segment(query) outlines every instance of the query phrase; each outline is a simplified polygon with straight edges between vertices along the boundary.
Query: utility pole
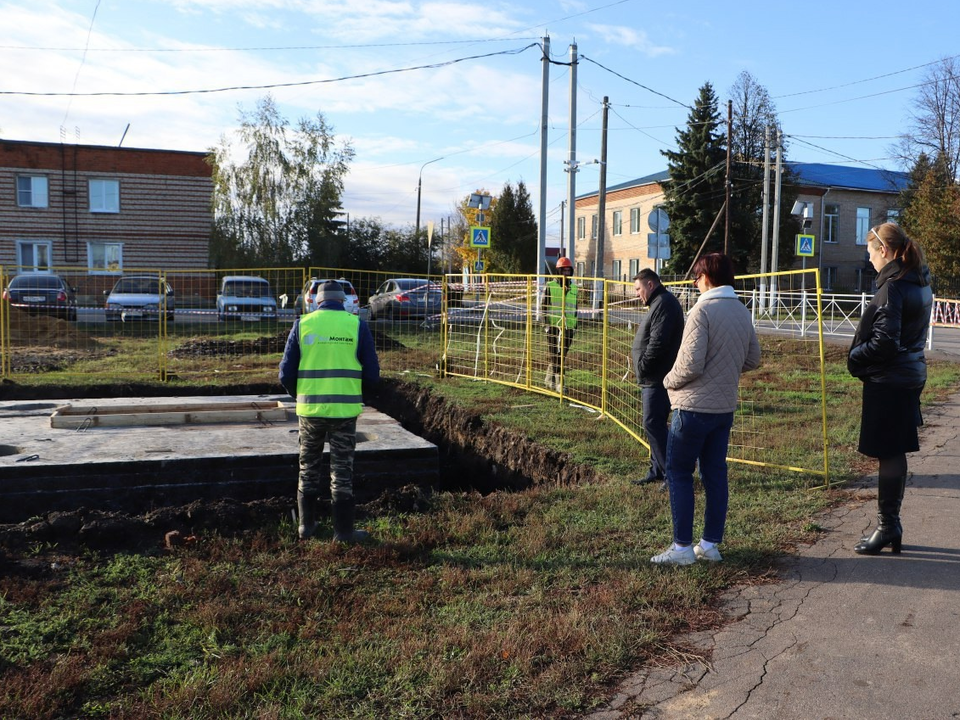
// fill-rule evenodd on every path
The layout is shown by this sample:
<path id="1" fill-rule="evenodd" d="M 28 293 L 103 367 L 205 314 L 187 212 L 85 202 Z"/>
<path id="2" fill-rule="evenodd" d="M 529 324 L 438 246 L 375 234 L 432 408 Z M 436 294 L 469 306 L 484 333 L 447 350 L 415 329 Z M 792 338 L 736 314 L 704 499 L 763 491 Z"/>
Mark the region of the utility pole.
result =
<path id="1" fill-rule="evenodd" d="M 600 295 L 603 286 L 604 270 L 605 215 L 606 207 L 606 172 L 607 150 L 608 109 L 609 107 L 608 96 L 603 97 L 602 117 L 601 148 L 598 209 L 599 220 L 597 231 L 596 258 L 596 267 L 595 271 L 596 277 L 601 279 L 596 282 L 593 301 L 593 308 L 599 307 Z"/>
<path id="2" fill-rule="evenodd" d="M 778 127 L 776 141 L 776 178 L 773 214 L 773 238 L 771 250 L 771 272 L 776 273 L 778 268 L 779 233 L 780 229 L 780 211 L 782 176 L 782 132 Z M 778 280 L 775 274 L 771 278 L 771 306 L 775 311 Z"/>
<path id="3" fill-rule="evenodd" d="M 563 255 L 564 245 L 564 227 L 565 205 L 566 201 L 564 199 L 560 204 L 560 241 L 559 252 L 561 256 Z"/>
<path id="4" fill-rule="evenodd" d="M 537 263 L 537 275 L 546 272 L 546 218 L 547 176 L 548 134 L 548 119 L 549 97 L 550 40 L 549 36 L 543 36 L 543 42 L 541 107 L 540 150 L 540 187 L 539 220 Z"/>
<path id="5" fill-rule="evenodd" d="M 726 168 L 725 191 L 725 223 L 724 246 L 724 254 L 729 256 L 729 245 L 731 221 L 731 165 L 732 143 L 732 100 L 728 100 L 727 129 L 727 145 Z"/>
<path id="6" fill-rule="evenodd" d="M 576 174 L 577 170 L 576 151 L 576 119 L 577 67 L 577 44 L 570 44 L 570 80 L 568 148 L 568 189 L 567 204 L 569 216 L 568 221 L 568 256 L 576 267 L 575 239 L 576 221 Z"/>
<path id="7" fill-rule="evenodd" d="M 762 228 L 761 232 L 760 295 L 759 302 L 761 310 L 765 310 L 767 295 L 767 280 L 766 276 L 768 265 L 768 243 L 769 239 L 768 230 L 769 189 L 770 177 L 770 127 L 766 126 L 764 137 L 764 166 L 762 196 Z"/>

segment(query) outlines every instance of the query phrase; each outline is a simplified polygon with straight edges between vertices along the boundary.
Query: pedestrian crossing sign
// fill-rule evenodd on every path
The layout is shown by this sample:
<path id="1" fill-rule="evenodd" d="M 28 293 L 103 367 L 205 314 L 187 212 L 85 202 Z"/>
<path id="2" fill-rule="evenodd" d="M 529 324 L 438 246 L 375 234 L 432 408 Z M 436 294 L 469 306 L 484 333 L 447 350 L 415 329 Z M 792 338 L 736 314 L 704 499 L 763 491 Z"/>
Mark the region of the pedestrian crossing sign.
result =
<path id="1" fill-rule="evenodd" d="M 491 235 L 489 226 L 470 226 L 470 246 L 476 248 L 489 248 Z"/>
<path id="2" fill-rule="evenodd" d="M 797 244 L 796 255 L 804 257 L 812 257 L 814 253 L 815 236 L 799 234 L 796 237 Z"/>

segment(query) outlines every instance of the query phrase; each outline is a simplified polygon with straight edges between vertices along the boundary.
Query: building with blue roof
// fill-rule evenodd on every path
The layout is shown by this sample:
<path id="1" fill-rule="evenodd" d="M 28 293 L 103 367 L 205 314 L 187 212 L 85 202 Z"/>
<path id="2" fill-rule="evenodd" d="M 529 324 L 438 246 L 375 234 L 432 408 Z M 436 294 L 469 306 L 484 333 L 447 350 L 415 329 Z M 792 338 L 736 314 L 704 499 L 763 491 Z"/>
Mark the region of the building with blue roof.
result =
<path id="1" fill-rule="evenodd" d="M 814 235 L 813 256 L 794 258 L 793 267 L 819 267 L 822 289 L 834 292 L 862 292 L 871 290 L 874 273 L 866 258 L 867 233 L 872 226 L 899 217 L 898 199 L 910 180 L 907 173 L 879 169 L 815 163 L 785 162 L 794 179 L 793 186 L 798 192 L 798 211 L 804 218 L 804 234 Z M 628 281 L 644 266 L 660 270 L 667 259 L 663 246 L 652 247 L 648 237 L 654 231 L 649 222 L 653 210 L 663 203 L 662 183 L 670 177 L 666 170 L 607 187 L 605 202 L 603 267 L 599 273 L 595 263 L 597 249 L 599 190 L 579 195 L 576 200 L 574 245 L 576 274 L 580 276 L 597 276 Z M 796 208 L 780 208 L 781 213 L 788 213 Z M 560 252 L 568 255 L 569 243 Z M 774 194 L 772 186 L 769 199 L 773 202 Z M 781 269 L 788 265 L 780 258 Z"/>

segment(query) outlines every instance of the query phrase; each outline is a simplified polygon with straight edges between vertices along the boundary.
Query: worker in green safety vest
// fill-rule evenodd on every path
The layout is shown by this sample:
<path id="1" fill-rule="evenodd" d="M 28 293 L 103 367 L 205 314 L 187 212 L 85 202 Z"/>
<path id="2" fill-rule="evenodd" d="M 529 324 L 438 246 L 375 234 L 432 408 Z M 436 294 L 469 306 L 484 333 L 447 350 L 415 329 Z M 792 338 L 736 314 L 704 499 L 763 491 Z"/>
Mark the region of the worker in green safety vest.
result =
<path id="1" fill-rule="evenodd" d="M 568 257 L 560 257 L 556 264 L 558 279 L 552 279 L 546 283 L 542 304 L 542 314 L 548 339 L 549 353 L 548 369 L 545 378 L 545 384 L 549 389 L 560 391 L 565 370 L 564 363 L 567 351 L 572 341 L 577 324 L 577 309 L 578 287 L 573 280 L 573 264 Z"/>
<path id="2" fill-rule="evenodd" d="M 298 483 L 299 539 L 306 540 L 313 536 L 317 528 L 317 509 L 323 481 L 322 464 L 324 444 L 330 442 L 330 493 L 334 540 L 353 544 L 368 538 L 367 532 L 354 529 L 355 507 L 353 472 L 357 418 L 363 410 L 363 388 L 370 388 L 379 381 L 379 363 L 372 335 L 366 323 L 344 309 L 345 292 L 339 282 L 327 280 L 318 289 L 319 308 L 295 321 L 287 340 L 279 374 L 280 383 L 296 401 L 296 410 L 299 420 L 299 479 Z"/>

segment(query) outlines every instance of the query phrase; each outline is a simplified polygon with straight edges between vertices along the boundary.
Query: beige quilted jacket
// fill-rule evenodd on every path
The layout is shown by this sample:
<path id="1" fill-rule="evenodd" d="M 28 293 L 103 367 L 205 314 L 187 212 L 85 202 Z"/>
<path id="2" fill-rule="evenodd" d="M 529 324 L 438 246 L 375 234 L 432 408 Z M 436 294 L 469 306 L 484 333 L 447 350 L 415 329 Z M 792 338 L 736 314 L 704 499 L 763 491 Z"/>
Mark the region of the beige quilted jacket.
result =
<path id="1" fill-rule="evenodd" d="M 759 367 L 761 352 L 749 311 L 742 303 L 731 286 L 721 286 L 704 292 L 689 313 L 684 328 L 681 346 L 676 362 L 663 381 L 673 408 L 704 413 L 723 413 L 735 411 L 737 405 L 740 373 Z"/>

